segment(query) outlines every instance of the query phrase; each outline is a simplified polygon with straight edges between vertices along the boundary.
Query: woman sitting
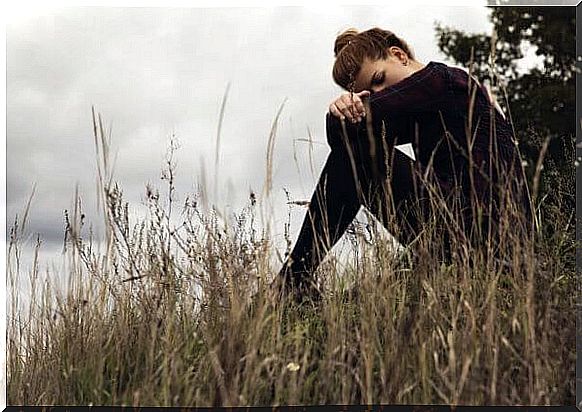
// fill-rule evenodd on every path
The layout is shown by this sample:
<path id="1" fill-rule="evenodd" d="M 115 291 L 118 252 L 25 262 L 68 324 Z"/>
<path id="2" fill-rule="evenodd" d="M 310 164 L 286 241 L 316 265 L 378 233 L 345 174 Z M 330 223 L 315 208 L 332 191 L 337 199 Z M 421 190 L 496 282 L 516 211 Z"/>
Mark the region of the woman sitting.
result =
<path id="1" fill-rule="evenodd" d="M 308 290 L 314 291 L 313 274 L 327 253 L 339 239 L 363 204 L 404 245 L 408 245 L 418 236 L 426 222 L 435 219 L 444 225 L 446 221 L 444 258 L 449 260 L 454 249 L 450 239 L 466 239 L 476 247 L 484 245 L 494 248 L 503 199 L 510 193 L 514 203 L 515 230 L 526 227 L 531 215 L 530 201 L 519 155 L 510 124 L 492 101 L 486 89 L 463 70 L 432 61 L 426 65 L 416 60 L 412 51 L 405 42 L 390 31 L 374 28 L 360 33 L 351 29 L 338 36 L 334 49 L 336 59 L 333 69 L 333 79 L 347 92 L 330 104 L 326 122 L 327 140 L 331 150 L 312 197 L 296 243 L 278 275 L 285 285 L 303 294 Z M 412 145 L 416 161 L 393 147 L 406 142 Z M 434 210 L 435 198 L 447 209 L 435 215 Z"/>

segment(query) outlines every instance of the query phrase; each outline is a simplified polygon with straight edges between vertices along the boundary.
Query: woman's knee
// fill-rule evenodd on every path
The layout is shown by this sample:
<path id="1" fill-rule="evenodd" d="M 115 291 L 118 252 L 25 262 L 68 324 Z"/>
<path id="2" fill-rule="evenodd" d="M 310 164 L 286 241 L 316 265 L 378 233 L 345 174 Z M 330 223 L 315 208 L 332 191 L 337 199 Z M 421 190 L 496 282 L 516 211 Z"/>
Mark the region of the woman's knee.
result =
<path id="1" fill-rule="evenodd" d="M 326 116 L 326 127 L 327 141 L 332 150 L 345 150 L 349 147 L 353 151 L 361 151 L 363 147 L 369 145 L 367 141 L 369 138 L 365 122 L 354 123 L 343 121 L 328 112 Z"/>
<path id="2" fill-rule="evenodd" d="M 328 112 L 326 116 L 326 130 L 327 140 L 328 144 L 332 150 L 341 150 L 344 146 L 342 139 L 342 127 L 340 119 Z"/>

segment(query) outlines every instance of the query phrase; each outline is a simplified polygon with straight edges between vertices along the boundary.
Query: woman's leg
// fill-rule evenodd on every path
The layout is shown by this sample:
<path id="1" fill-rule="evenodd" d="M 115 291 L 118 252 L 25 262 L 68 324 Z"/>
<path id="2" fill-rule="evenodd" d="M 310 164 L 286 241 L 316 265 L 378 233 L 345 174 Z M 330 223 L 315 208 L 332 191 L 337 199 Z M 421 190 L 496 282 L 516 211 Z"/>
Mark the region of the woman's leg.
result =
<path id="1" fill-rule="evenodd" d="M 406 245 L 413 241 L 422 228 L 423 223 L 428 216 L 429 206 L 428 192 L 425 185 L 420 178 L 415 161 L 400 151 L 394 149 L 388 158 L 388 176 L 381 181 L 375 183 L 365 205 L 379 222 L 401 243 Z"/>
<path id="2" fill-rule="evenodd" d="M 394 209 L 399 225 L 399 240 L 404 243 L 413 239 L 421 220 L 415 211 L 414 205 L 418 205 L 417 196 L 420 183 L 415 177 L 414 162 L 400 151 L 388 148 L 381 139 L 375 137 L 373 142 L 368 141 L 370 137 L 365 128 L 349 125 L 343 128 L 338 120 L 328 115 L 327 128 L 327 138 L 332 150 L 326 162 L 314 192 L 296 243 L 279 274 L 287 283 L 299 288 L 309 288 L 313 273 L 329 251 L 341 237 L 357 213 L 361 205 L 368 207 L 386 227 L 391 213 L 385 206 L 391 202 L 383 201 L 385 196 L 393 196 Z M 392 170 L 389 177 L 386 170 Z"/>
<path id="3" fill-rule="evenodd" d="M 312 197 L 296 242 L 292 251 L 287 258 L 279 274 L 284 278 L 286 284 L 301 289 L 310 289 L 311 276 L 329 251 L 341 237 L 357 213 L 362 203 L 358 197 L 356 184 L 350 165 L 350 161 L 345 151 L 333 150 L 329 155 L 320 176 Z"/>

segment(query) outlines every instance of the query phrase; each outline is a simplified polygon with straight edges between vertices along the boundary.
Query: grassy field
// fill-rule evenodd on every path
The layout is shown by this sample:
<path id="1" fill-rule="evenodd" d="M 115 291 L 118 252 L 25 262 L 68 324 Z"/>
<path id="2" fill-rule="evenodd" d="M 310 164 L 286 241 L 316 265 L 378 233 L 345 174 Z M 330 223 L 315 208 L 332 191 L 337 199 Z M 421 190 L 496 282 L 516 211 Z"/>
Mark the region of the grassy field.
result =
<path id="1" fill-rule="evenodd" d="M 39 276 L 37 264 L 30 273 L 20 273 L 24 221 L 15 225 L 8 240 L 7 269 L 12 299 L 8 308 L 7 404 L 69 404 L 167 406 L 393 403 L 427 404 L 574 404 L 575 353 L 575 279 L 572 216 L 565 212 L 543 217 L 564 230 L 550 235 L 533 230 L 519 237 L 512 223 L 513 210 L 509 202 L 501 222 L 500 259 L 495 259 L 488 248 L 474 250 L 462 238 L 454 238 L 453 262 L 441 263 L 442 230 L 427 221 L 426 230 L 416 241 L 414 259 L 405 253 L 397 259 L 388 243 L 358 245 L 348 266 L 340 268 L 334 259 L 327 259 L 317 272 L 324 299 L 318 304 L 297 304 L 272 292 L 269 286 L 278 268 L 269 267 L 273 251 L 270 235 L 256 229 L 256 196 L 250 195 L 248 206 L 226 224 L 214 213 L 203 213 L 193 196 L 179 206 L 173 199 L 175 170 L 170 159 L 164 174 L 168 190 L 148 189 L 148 218 L 132 222 L 120 186 L 112 180 L 108 159 L 108 142 L 99 117 L 95 117 L 95 135 L 102 207 L 107 230 L 105 251 L 97 254 L 91 238 L 81 236 L 84 218 L 79 201 L 67 216 L 67 274 L 53 273 L 50 278 L 69 276 L 68 286 L 63 291 L 50 281 L 36 285 L 28 305 L 19 300 L 18 281 L 28 276 L 33 284 Z M 179 226 L 171 217 L 180 215 Z"/>

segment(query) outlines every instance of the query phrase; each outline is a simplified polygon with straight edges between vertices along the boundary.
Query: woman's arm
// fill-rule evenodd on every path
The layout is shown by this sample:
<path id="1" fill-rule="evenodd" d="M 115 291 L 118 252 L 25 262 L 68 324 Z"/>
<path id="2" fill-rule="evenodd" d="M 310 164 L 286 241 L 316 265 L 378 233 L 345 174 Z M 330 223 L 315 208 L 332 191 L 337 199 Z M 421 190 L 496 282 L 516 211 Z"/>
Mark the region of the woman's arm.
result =
<path id="1" fill-rule="evenodd" d="M 443 109 L 446 101 L 452 97 L 450 86 L 450 74 L 446 65 L 440 63 L 432 62 L 422 69 L 392 86 L 372 94 L 369 99 L 370 107 L 373 115 L 384 117 L 395 115 L 415 113 L 426 111 L 437 111 Z"/>
<path id="2" fill-rule="evenodd" d="M 381 144 L 380 138 L 383 122 L 386 127 L 386 141 L 388 145 L 412 143 L 415 135 L 414 130 L 411 130 L 411 119 L 422 113 L 434 113 L 445 112 L 450 109 L 452 105 L 458 105 L 460 94 L 453 93 L 451 86 L 449 68 L 441 63 L 431 62 L 421 70 L 406 78 L 394 85 L 372 94 L 365 101 L 369 107 L 367 116 L 361 121 L 355 124 L 346 120 L 344 124 L 350 137 L 358 139 L 368 139 L 373 136 L 377 144 Z M 328 113 L 327 127 L 332 129 L 332 133 L 328 133 L 328 143 L 333 150 L 344 145 L 337 137 L 341 135 L 341 121 L 331 121 Z M 368 133 L 369 127 L 372 133 Z"/>

